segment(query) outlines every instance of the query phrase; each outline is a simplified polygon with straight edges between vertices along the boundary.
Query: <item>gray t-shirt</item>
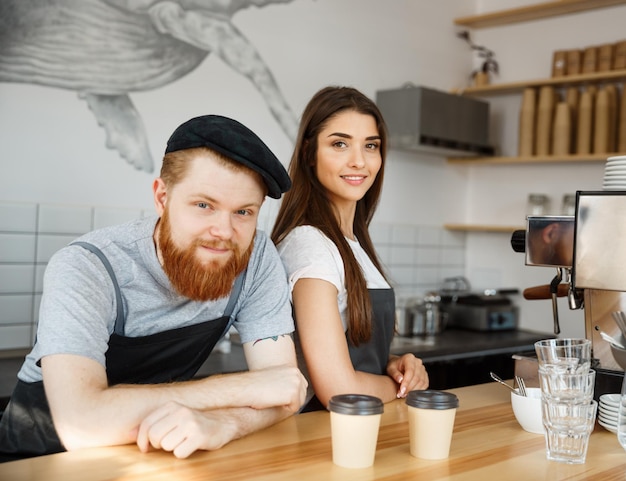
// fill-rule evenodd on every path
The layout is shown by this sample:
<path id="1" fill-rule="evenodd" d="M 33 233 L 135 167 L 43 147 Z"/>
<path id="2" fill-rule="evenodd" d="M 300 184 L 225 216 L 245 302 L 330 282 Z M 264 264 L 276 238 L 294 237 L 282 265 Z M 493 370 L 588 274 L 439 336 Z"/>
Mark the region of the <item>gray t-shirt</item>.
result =
<path id="1" fill-rule="evenodd" d="M 46 269 L 36 342 L 17 376 L 26 383 L 42 380 L 41 369 L 37 364 L 42 357 L 53 354 L 74 354 L 94 359 L 105 367 L 105 354 L 110 336 L 113 331 L 117 308 L 113 284 L 101 260 L 94 254 L 82 247 L 69 245 L 53 255 Z M 126 316 L 125 336 L 137 337 L 195 324 L 222 317 L 229 297 L 213 302 L 198 302 L 179 295 L 172 287 L 157 258 L 153 238 L 157 217 L 152 217 L 94 231 L 78 239 L 92 244 L 100 249 L 111 263 L 120 287 Z M 265 338 L 292 333 L 294 329 L 286 274 L 275 248 L 265 233 L 257 230 L 253 250 L 241 292 L 231 317 L 243 343 Z"/>

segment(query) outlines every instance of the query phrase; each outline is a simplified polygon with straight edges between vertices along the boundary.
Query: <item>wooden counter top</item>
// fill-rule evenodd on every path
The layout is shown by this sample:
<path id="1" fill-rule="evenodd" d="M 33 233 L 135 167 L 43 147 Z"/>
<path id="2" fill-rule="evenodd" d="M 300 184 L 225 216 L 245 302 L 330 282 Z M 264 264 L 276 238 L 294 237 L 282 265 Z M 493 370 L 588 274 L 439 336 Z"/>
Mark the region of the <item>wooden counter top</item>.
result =
<path id="1" fill-rule="evenodd" d="M 340 481 L 384 479 L 389 481 L 410 479 L 437 480 L 490 480 L 495 479 L 532 481 L 543 480 L 594 480 L 623 479 L 626 475 L 626 453 L 614 435 L 597 424 L 591 437 L 586 463 L 582 465 L 569 465 L 546 460 L 544 436 L 527 433 L 519 427 L 510 408 L 510 393 L 496 382 L 449 390 L 459 397 L 460 407 L 456 418 L 450 456 L 447 460 L 430 461 L 414 458 L 409 454 L 407 408 L 402 400 L 386 404 L 380 430 L 374 467 L 364 469 L 346 469 L 332 465 L 329 415 L 326 411 L 298 415 L 268 429 L 234 442 L 215 452 L 200 452 L 185 460 L 178 460 L 170 454 L 158 451 L 142 454 L 133 446 L 90 449 L 0 464 L 0 480 L 29 481 L 180 480 L 257 480 Z"/>

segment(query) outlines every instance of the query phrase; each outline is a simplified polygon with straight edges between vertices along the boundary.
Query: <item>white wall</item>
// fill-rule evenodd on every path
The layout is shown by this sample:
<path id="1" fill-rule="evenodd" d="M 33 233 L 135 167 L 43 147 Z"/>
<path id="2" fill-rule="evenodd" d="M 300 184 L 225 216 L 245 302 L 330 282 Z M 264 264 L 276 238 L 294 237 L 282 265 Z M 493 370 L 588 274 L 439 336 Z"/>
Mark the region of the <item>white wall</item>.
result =
<path id="1" fill-rule="evenodd" d="M 178 124 L 193 116 L 206 113 L 217 113 L 237 118 L 256 131 L 287 165 L 292 145 L 269 112 L 261 96 L 247 79 L 236 73 L 212 53 L 195 71 L 175 82 L 154 91 L 133 93 L 129 95 L 145 123 L 151 150 L 157 165 L 153 174 L 135 171 L 115 151 L 104 148 L 105 135 L 84 101 L 78 99 L 76 92 L 25 84 L 0 83 L 0 129 L 4 155 L 0 161 L 3 173 L 0 177 L 0 198 L 6 200 L 116 206 L 151 207 L 150 183 L 160 167 L 160 159 L 167 137 Z M 353 85 L 374 99 L 377 89 L 397 88 L 408 82 L 447 90 L 465 83 L 471 60 L 463 44 L 455 37 L 451 17 L 471 13 L 471 3 L 458 0 L 437 2 L 394 0 L 383 2 L 372 0 L 296 0 L 288 4 L 242 10 L 234 15 L 233 23 L 256 47 L 271 70 L 292 110 L 298 115 L 314 92 L 328 84 Z M 442 158 L 426 158 L 427 178 L 415 156 L 391 155 L 388 185 L 405 184 L 383 199 L 380 215 L 391 221 L 440 223 L 445 202 L 429 202 L 430 209 L 396 208 L 396 204 L 421 204 L 430 197 L 432 186 L 443 183 L 445 164 Z M 462 200 L 464 184 L 459 182 L 452 191 Z M 269 203 L 267 211 L 275 211 L 275 203 Z M 417 200 L 412 197 L 414 192 L 423 192 Z"/>
<path id="2" fill-rule="evenodd" d="M 255 130 L 287 165 L 293 145 L 268 111 L 262 97 L 249 82 L 211 54 L 196 70 L 176 82 L 156 90 L 130 94 L 135 106 L 142 116 L 157 165 L 154 174 L 136 171 L 104 144 L 105 135 L 86 106 L 74 92 L 32 85 L 0 83 L 0 140 L 4 151 L 0 161 L 0 201 L 98 205 L 152 209 L 150 186 L 160 167 L 159 159 L 167 138 L 176 125 L 197 114 L 216 113 L 235 117 Z M 252 8 L 236 13 L 232 22 L 256 46 L 275 78 L 292 110 L 298 115 L 314 91 L 328 84 L 354 85 L 373 98 L 377 90 L 401 87 L 406 82 L 445 90 L 465 86 L 473 63 L 468 46 L 456 37 L 453 18 L 527 2 L 446 0 L 437 2 L 416 0 L 296 0 L 289 4 Z M 602 165 L 564 166 L 467 167 L 447 164 L 442 157 L 390 152 L 386 185 L 376 221 L 437 226 L 447 222 L 471 222 L 523 224 L 525 199 L 529 191 L 547 192 L 558 202 L 563 192 L 600 187 Z M 475 41 L 494 49 L 502 70 L 498 82 L 549 77 L 551 52 L 557 48 L 582 47 L 590 43 L 612 42 L 621 38 L 621 19 L 625 18 L 626 7 L 615 7 L 594 12 L 472 32 Z M 549 282 L 554 273 L 543 268 L 524 268 L 522 255 L 511 251 L 508 234 L 471 234 L 468 239 L 466 274 L 476 287 L 526 287 Z M 521 327 L 546 331 L 551 329 L 551 310 L 548 301 L 518 301 L 522 307 Z M 503 132 L 503 150 L 515 150 L 516 115 L 506 115 L 496 129 Z M 582 313 L 574 313 L 574 320 L 564 322 L 563 334 L 576 335 L 582 333 Z M 270 225 L 277 203 L 270 201 L 264 211 Z M 506 109 L 516 108 L 518 99 L 500 99 Z"/>
<path id="3" fill-rule="evenodd" d="M 446 89 L 456 86 L 464 79 L 470 60 L 455 34 L 450 16 L 467 13 L 471 6 L 459 0 L 448 2 L 445 8 L 432 2 L 357 0 L 295 0 L 289 4 L 247 9 L 235 14 L 232 22 L 256 47 L 271 70 L 293 111 L 298 115 L 314 91 L 328 84 L 353 85 L 373 97 L 378 89 L 399 87 L 408 82 Z M 155 175 L 135 171 L 112 150 L 104 148 L 105 136 L 84 101 L 78 99 L 75 92 L 24 84 L 0 83 L 0 129 L 4 154 L 1 160 L 0 192 L 2 198 L 13 200 L 151 207 L 150 182 Z M 287 164 L 292 144 L 269 113 L 261 96 L 247 79 L 236 73 L 212 53 L 196 70 L 174 83 L 153 91 L 134 93 L 130 95 L 145 124 L 157 169 L 167 137 L 178 124 L 192 116 L 210 112 L 233 116 L 253 128 Z M 397 160 L 400 170 L 417 168 L 405 159 Z M 76 179 L 90 179 L 77 184 Z M 418 171 L 408 177 L 419 177 Z"/>

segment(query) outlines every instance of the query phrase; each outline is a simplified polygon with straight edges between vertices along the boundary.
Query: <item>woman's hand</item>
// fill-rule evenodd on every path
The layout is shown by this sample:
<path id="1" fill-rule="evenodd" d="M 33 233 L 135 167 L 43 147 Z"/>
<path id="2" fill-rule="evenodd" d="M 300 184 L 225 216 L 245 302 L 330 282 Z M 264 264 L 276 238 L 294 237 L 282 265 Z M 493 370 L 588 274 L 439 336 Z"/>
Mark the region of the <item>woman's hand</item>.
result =
<path id="1" fill-rule="evenodd" d="M 399 386 L 397 394 L 397 398 L 404 398 L 409 391 L 416 390 L 427 389 L 429 384 L 428 374 L 421 360 L 410 353 L 399 356 L 390 356 L 387 366 L 387 373 Z"/>

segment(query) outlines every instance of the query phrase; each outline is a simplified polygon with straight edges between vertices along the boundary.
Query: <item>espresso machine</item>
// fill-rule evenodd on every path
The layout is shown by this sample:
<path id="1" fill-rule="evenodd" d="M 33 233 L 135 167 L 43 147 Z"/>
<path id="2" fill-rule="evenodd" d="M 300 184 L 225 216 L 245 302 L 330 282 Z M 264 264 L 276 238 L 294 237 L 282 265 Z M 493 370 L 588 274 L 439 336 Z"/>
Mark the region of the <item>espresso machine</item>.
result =
<path id="1" fill-rule="evenodd" d="M 514 232 L 510 242 L 515 252 L 525 252 L 525 264 L 531 266 L 550 267 L 557 270 L 549 285 L 527 288 L 523 293 L 526 299 L 551 299 L 555 336 L 560 333 L 557 298 L 567 296 L 569 309 L 584 309 L 585 336 L 592 341 L 593 367 L 596 371 L 596 398 L 605 393 L 620 392 L 626 366 L 626 191 L 577 191 L 575 216 L 528 216 L 525 230 Z"/>

